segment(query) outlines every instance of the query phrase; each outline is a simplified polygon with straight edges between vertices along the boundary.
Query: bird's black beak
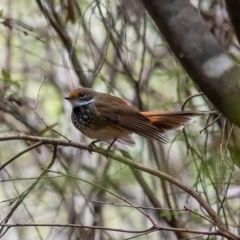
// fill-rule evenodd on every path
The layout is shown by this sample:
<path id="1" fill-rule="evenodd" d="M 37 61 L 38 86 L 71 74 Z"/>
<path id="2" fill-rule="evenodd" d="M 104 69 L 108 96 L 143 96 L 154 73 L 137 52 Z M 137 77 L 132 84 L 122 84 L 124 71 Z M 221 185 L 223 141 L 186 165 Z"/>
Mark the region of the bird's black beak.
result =
<path id="1" fill-rule="evenodd" d="M 65 97 L 66 100 L 71 100 L 73 98 L 71 97 Z"/>

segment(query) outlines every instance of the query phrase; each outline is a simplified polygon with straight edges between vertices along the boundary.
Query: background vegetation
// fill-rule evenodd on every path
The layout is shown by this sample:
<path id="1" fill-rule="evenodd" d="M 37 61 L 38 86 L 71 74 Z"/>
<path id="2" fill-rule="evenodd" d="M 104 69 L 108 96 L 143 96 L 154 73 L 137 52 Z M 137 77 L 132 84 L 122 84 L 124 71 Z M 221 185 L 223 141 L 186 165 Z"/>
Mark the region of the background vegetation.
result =
<path id="1" fill-rule="evenodd" d="M 234 11 L 239 10 L 240 2 L 236 0 L 233 7 L 230 0 L 226 9 L 225 2 L 210 0 L 182 1 L 196 16 L 184 15 L 184 22 L 181 13 L 187 9 L 182 5 L 170 16 L 170 11 L 176 7 L 176 1 L 168 1 L 168 6 L 162 1 L 123 0 L 119 1 L 37 0 L 1 0 L 0 5 L 0 71 L 0 179 L 0 238 L 5 239 L 85 239 L 152 239 L 239 239 L 239 166 L 239 129 L 217 112 L 208 116 L 197 118 L 182 131 L 170 133 L 171 145 L 149 141 L 135 135 L 137 146 L 124 153 L 115 149 L 108 159 L 101 155 L 102 149 L 95 147 L 92 155 L 86 150 L 90 140 L 86 138 L 73 127 L 70 120 L 71 107 L 64 99 L 72 89 L 83 86 L 124 98 L 135 108 L 141 110 L 216 110 L 214 105 L 237 125 L 239 103 L 237 98 L 239 85 L 232 85 L 232 90 L 216 81 L 216 88 L 202 72 L 202 65 L 213 49 L 220 49 L 237 65 L 239 61 L 238 31 Z M 231 76 L 213 77 L 227 85 L 240 82 L 237 67 Z M 198 20 L 204 27 L 204 32 L 213 38 L 215 42 L 200 36 L 201 48 L 196 47 L 199 31 L 194 25 Z M 180 23 L 171 28 L 172 19 Z M 180 28 L 184 23 L 189 31 Z M 190 37 L 185 40 L 181 34 Z M 154 8 L 155 3 L 159 4 L 158 8 Z M 226 90 L 221 98 L 222 89 Z"/>

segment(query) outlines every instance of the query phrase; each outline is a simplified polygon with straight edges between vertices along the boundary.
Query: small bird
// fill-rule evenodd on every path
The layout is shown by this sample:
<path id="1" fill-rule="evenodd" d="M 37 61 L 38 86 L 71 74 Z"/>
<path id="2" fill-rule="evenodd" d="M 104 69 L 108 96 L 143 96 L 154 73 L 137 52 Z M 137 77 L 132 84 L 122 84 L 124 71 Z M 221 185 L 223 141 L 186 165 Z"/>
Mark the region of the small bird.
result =
<path id="1" fill-rule="evenodd" d="M 107 150 L 108 152 L 113 145 L 118 147 L 123 144 L 124 145 L 134 146 L 135 142 L 132 136 L 132 132 L 146 138 L 159 141 L 165 143 L 169 142 L 165 132 L 184 128 L 184 124 L 192 122 L 192 117 L 203 115 L 210 112 L 192 111 L 176 111 L 168 112 L 160 111 L 140 112 L 129 106 L 125 100 L 115 96 L 95 91 L 89 88 L 78 88 L 70 93 L 68 97 L 64 97 L 72 104 L 72 110 L 71 119 L 74 126 L 86 136 L 94 140 L 90 145 L 90 150 L 94 143 L 101 141 L 110 144 Z"/>

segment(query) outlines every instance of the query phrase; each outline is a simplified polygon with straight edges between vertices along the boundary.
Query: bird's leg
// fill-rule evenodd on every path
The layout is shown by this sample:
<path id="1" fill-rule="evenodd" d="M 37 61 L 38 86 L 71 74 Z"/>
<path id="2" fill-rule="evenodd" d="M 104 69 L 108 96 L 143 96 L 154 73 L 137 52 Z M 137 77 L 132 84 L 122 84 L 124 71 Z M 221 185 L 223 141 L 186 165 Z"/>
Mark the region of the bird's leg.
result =
<path id="1" fill-rule="evenodd" d="M 92 147 L 97 145 L 94 144 L 101 141 L 99 140 L 95 140 L 93 141 L 88 145 L 88 149 L 89 153 L 93 154 L 92 153 Z"/>
<path id="2" fill-rule="evenodd" d="M 103 153 L 104 156 L 108 157 L 108 153 L 110 152 L 111 148 L 117 139 L 118 138 L 114 138 L 114 139 L 108 147 Z"/>

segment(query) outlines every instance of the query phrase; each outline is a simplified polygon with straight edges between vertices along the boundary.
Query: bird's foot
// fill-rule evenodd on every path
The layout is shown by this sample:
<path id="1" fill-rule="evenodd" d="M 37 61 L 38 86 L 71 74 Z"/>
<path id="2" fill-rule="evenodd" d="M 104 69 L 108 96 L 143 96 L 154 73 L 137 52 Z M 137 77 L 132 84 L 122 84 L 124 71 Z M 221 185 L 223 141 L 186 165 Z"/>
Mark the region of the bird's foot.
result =
<path id="1" fill-rule="evenodd" d="M 107 159 L 108 157 L 108 155 L 111 150 L 111 148 L 116 140 L 118 139 L 116 138 L 114 138 L 114 139 L 111 144 L 110 144 L 106 150 L 104 150 L 103 154 L 102 152 L 103 156 L 105 156 Z"/>
<path id="2" fill-rule="evenodd" d="M 102 155 L 106 157 L 107 159 L 108 157 L 108 155 L 111 150 L 110 145 L 108 148 L 103 151 Z"/>
<path id="3" fill-rule="evenodd" d="M 93 154 L 92 153 L 92 150 L 93 146 L 97 146 L 94 144 L 101 141 L 99 140 L 95 140 L 93 141 L 88 145 L 88 149 L 89 153 Z"/>

